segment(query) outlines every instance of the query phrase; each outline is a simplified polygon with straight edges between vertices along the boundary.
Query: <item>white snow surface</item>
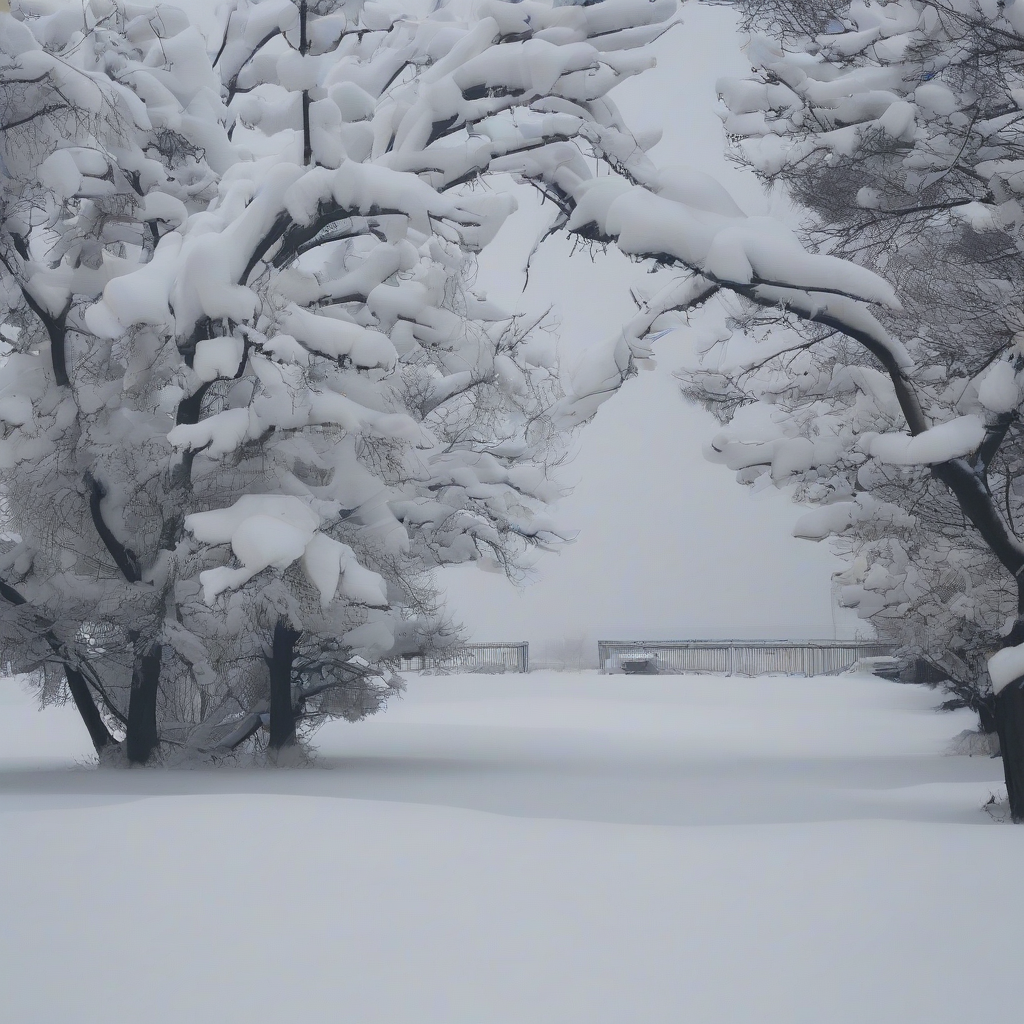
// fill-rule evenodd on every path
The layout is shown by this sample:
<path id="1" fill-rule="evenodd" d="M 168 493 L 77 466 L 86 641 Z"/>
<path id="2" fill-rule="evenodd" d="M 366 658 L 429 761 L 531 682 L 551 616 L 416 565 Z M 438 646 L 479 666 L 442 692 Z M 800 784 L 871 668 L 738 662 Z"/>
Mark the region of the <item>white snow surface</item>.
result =
<path id="1" fill-rule="evenodd" d="M 988 659 L 988 669 L 992 684 L 993 692 L 997 694 L 1012 682 L 1024 676 L 1024 645 L 1020 645 L 1002 649 Z"/>
<path id="2" fill-rule="evenodd" d="M 70 707 L 38 713 L 12 680 L 0 684 L 0 813 L 5 869 L 0 878 L 0 976 L 6 1018 L 24 1024 L 108 1022 L 125 1006 L 144 1006 L 146 1021 L 349 1020 L 369 1024 L 666 1024 L 823 1024 L 934 1024 L 1012 1018 L 1018 1000 L 1012 988 L 1024 933 L 1024 883 L 1019 880 L 1024 830 L 996 822 L 981 809 L 990 794 L 1003 795 L 999 760 L 943 754 L 954 735 L 976 723 L 969 713 L 936 714 L 937 692 L 865 676 L 743 679 L 535 673 L 528 676 L 411 677 L 407 695 L 382 715 L 355 725 L 338 723 L 319 733 L 319 762 L 306 770 L 90 770 L 85 733 Z M 968 865 L 984 865 L 984 878 L 962 874 Z"/>

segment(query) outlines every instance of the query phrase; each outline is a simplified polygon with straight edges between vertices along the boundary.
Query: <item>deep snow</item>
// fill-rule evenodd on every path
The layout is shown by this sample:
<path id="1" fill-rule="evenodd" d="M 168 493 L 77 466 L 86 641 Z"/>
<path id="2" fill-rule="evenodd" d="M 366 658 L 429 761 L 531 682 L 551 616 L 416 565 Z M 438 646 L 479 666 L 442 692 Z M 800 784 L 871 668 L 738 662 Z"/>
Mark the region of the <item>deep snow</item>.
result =
<path id="1" fill-rule="evenodd" d="M 432 1024 L 659 1022 L 819 1024 L 972 1021 L 1005 1014 L 1017 1004 L 1012 985 L 1024 929 L 1024 883 L 1018 882 L 1024 830 L 993 822 L 981 804 L 1002 791 L 999 760 L 942 755 L 952 736 L 972 724 L 970 714 L 936 715 L 937 693 L 863 676 L 834 678 L 609 677 L 536 673 L 526 676 L 411 677 L 408 694 L 384 714 L 357 725 L 336 724 L 321 732 L 319 767 L 292 771 L 112 772 L 66 768 L 88 754 L 71 710 L 37 714 L 11 682 L 0 689 L 0 831 L 5 867 L 0 884 L 0 981 L 7 1020 L 23 1022 L 314 1020 Z"/>

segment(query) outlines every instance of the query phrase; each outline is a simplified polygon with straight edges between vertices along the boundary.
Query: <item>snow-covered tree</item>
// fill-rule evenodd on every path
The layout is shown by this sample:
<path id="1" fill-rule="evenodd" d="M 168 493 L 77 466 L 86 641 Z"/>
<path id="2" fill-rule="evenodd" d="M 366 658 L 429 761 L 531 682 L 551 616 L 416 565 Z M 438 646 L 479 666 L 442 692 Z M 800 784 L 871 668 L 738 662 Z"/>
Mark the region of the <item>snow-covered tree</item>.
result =
<path id="1" fill-rule="evenodd" d="M 491 241 L 516 204 L 485 177 L 538 152 L 554 168 L 638 148 L 603 94 L 651 61 L 636 50 L 664 30 L 675 3 L 608 0 L 595 5 L 241 2 L 228 6 L 214 51 L 179 11 L 94 0 L 83 9 L 25 0 L 2 23 L 4 331 L 8 349 L 0 375 L 3 440 L 5 658 L 16 669 L 43 667 L 51 694 L 68 684 L 100 750 L 122 733 L 129 762 L 150 761 L 161 744 L 184 755 L 227 752 L 254 737 L 280 749 L 327 714 L 358 717 L 377 708 L 393 689 L 367 662 L 423 642 L 439 628 L 424 569 L 472 559 L 510 568 L 523 547 L 560 540 L 541 508 L 555 492 L 546 470 L 559 451 L 548 411 L 560 391 L 547 338 L 494 307 L 473 289 L 474 254 Z"/>
<path id="2" fill-rule="evenodd" d="M 716 182 L 680 168 L 658 170 L 645 153 L 657 138 L 634 136 L 607 95 L 614 84 L 652 64 L 645 47 L 673 23 L 675 0 L 447 3 L 241 1 L 227 7 L 213 52 L 178 12 L 94 0 L 73 18 L 61 4 L 24 0 L 16 8 L 0 86 L 10 105 L 9 126 L 32 123 L 35 173 L 4 147 L 5 326 L 10 351 L 0 373 L 6 429 L 0 461 L 5 507 L 6 658 L 18 668 L 42 664 L 62 682 L 77 671 L 102 727 L 124 734 L 128 761 L 147 762 L 162 743 L 184 753 L 230 751 L 255 736 L 280 749 L 326 714 L 363 715 L 384 700 L 390 687 L 366 664 L 437 629 L 422 573 L 432 565 L 476 559 L 509 567 L 521 546 L 558 542 L 541 508 L 553 491 L 546 471 L 560 428 L 585 420 L 649 352 L 652 331 L 722 290 L 846 331 L 888 366 L 902 367 L 905 351 L 870 313 L 869 305 L 898 305 L 893 288 L 869 268 L 805 250 L 793 233 L 773 220 L 746 218 Z M 552 227 L 652 263 L 640 313 L 593 356 L 562 399 L 546 340 L 473 292 L 473 254 L 491 242 L 516 205 L 493 181 L 504 173 L 537 187 L 550 202 Z M 96 90 L 66 99 L 64 73 Z M 58 120 L 69 104 L 76 113 L 73 133 Z"/>
<path id="3" fill-rule="evenodd" d="M 784 301 L 771 313 L 734 306 L 731 335 L 708 337 L 698 369 L 686 375 L 685 392 L 714 410 L 728 426 L 711 443 L 709 456 L 731 467 L 746 484 L 794 486 L 797 500 L 821 506 L 799 521 L 798 535 L 831 540 L 850 562 L 840 579 L 842 599 L 912 653 L 924 653 L 948 673 L 958 700 L 979 710 L 984 726 L 999 731 L 1013 817 L 1024 819 L 1024 701 L 1016 648 L 1024 639 L 1024 465 L 1019 418 L 1022 401 L 1022 207 L 1024 142 L 1019 52 L 1024 31 L 1024 4 L 962 0 L 821 4 L 753 0 L 738 4 L 746 18 L 751 76 L 718 83 L 734 153 L 808 210 L 803 237 L 818 250 L 873 268 L 892 282 L 901 302 L 880 316 L 887 334 L 901 341 L 883 349 L 845 324 Z"/>
<path id="4" fill-rule="evenodd" d="M 110 265 L 104 258 L 104 238 L 116 250 L 132 237 L 132 214 L 146 209 L 142 173 L 152 179 L 159 164 L 147 161 L 135 128 L 141 103 L 101 71 L 63 56 L 81 43 L 82 12 L 65 9 L 32 25 L 49 43 L 44 47 L 30 27 L 3 13 L 0 36 L 2 120 L 0 166 L 3 228 L 0 237 L 4 310 L 4 493 L 8 532 L 3 546 L 5 655 L 14 667 L 55 666 L 66 683 L 99 750 L 112 739 L 96 702 L 101 699 L 108 720 L 124 716 L 96 671 L 92 639 L 80 628 L 97 593 L 66 587 L 63 577 L 41 580 L 33 564 L 37 553 L 19 534 L 23 526 L 34 524 L 56 536 L 75 532 L 65 517 L 69 474 L 68 453 L 81 434 L 70 370 L 81 326 L 74 291 L 99 291 L 107 281 Z M 171 194 L 153 196 L 152 230 L 133 239 L 151 252 L 157 223 L 175 202 Z M 100 31 L 97 50 L 115 62 L 129 45 L 119 35 Z M 169 132 L 161 141 L 173 147 L 176 141 Z M 18 515 L 23 501 L 27 520 Z"/>

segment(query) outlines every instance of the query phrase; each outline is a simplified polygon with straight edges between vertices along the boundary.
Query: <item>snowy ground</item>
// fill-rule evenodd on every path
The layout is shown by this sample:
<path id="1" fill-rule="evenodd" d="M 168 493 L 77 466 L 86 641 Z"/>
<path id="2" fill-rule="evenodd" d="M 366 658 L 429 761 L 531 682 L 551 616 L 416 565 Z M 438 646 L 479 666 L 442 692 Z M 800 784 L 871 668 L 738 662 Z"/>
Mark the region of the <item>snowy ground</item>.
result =
<path id="1" fill-rule="evenodd" d="M 269 772 L 189 772 L 68 770 L 88 754 L 71 713 L 36 714 L 11 682 L 0 684 L 0 985 L 4 1019 L 20 1024 L 144 1020 L 152 1024 L 260 1020 L 476 1024 L 624 1024 L 630 1022 L 714 1024 L 937 1024 L 1011 1017 L 1024 930 L 1024 829 L 996 823 L 980 807 L 1001 785 L 999 760 L 941 755 L 971 716 L 934 714 L 935 693 L 866 677 L 736 680 L 701 677 L 615 678 L 537 673 L 530 676 L 412 678 L 407 697 L 377 719 L 323 731 L 319 769 Z"/>

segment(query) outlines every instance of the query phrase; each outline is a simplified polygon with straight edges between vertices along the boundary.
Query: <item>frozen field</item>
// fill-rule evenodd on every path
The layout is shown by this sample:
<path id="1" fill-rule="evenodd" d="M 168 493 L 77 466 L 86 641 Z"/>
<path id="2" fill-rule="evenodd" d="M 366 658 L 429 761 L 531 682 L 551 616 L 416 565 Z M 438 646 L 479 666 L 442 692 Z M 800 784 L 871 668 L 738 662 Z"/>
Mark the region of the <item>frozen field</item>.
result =
<path id="1" fill-rule="evenodd" d="M 933 1024 L 1013 1018 L 1024 927 L 1024 829 L 994 822 L 981 805 L 1002 790 L 1000 761 L 941 753 L 973 716 L 934 714 L 935 692 L 865 677 L 734 680 L 702 677 L 611 677 L 535 673 L 530 676 L 411 678 L 407 696 L 378 718 L 321 732 L 319 768 L 287 771 L 102 772 L 89 769 L 83 731 L 69 711 L 35 712 L 13 682 L 0 683 L 0 983 L 4 1019 L 22 1024 L 146 1021 L 150 1024 L 266 1021 L 420 1024 L 676 1024 Z"/>

